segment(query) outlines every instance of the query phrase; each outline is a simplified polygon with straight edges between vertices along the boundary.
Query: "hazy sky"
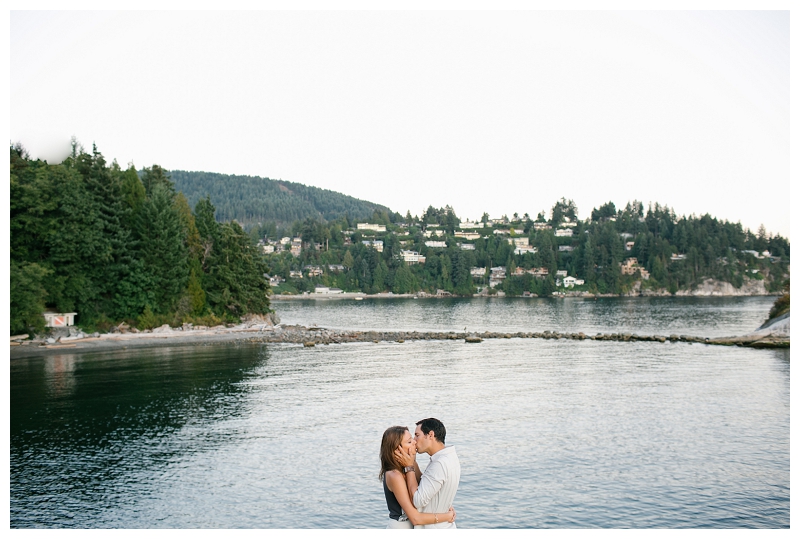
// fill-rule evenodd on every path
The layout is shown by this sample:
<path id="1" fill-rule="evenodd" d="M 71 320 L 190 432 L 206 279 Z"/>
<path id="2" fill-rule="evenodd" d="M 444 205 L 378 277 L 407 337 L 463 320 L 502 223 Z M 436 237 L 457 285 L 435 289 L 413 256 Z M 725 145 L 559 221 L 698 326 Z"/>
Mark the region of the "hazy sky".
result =
<path id="1" fill-rule="evenodd" d="M 452 205 L 460 217 L 548 211 L 560 196 L 576 200 L 581 218 L 609 199 L 621 207 L 631 200 L 667 204 L 680 214 L 705 213 L 789 237 L 789 11 L 671 12 L 510 11 L 492 12 L 318 12 L 18 12 L 11 12 L 10 140 L 21 141 L 32 154 L 55 160 L 73 134 L 89 149 L 93 141 L 107 158 L 139 168 L 157 163 L 166 168 L 255 175 L 323 187 L 420 215 L 428 205 Z"/>

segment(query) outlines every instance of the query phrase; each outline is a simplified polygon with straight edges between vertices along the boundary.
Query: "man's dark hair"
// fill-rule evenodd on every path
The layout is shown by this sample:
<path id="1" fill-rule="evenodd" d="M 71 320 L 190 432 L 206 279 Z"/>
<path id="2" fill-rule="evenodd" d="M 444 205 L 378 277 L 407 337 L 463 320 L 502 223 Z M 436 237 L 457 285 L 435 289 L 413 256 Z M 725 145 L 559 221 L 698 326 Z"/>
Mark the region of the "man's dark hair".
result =
<path id="1" fill-rule="evenodd" d="M 428 418 L 419 421 L 415 424 L 421 427 L 420 428 L 423 434 L 426 435 L 432 431 L 434 432 L 434 436 L 436 440 L 443 444 L 445 443 L 446 429 L 442 422 L 434 418 Z"/>

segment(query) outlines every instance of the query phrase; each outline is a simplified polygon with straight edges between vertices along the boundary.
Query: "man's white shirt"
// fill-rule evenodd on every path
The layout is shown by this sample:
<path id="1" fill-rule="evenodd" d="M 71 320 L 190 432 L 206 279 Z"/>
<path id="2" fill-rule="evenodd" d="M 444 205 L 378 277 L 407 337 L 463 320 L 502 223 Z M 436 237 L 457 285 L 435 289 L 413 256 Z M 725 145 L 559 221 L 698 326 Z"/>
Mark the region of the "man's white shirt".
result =
<path id="1" fill-rule="evenodd" d="M 431 456 L 430 462 L 422 476 L 416 492 L 413 497 L 413 503 L 420 512 L 427 513 L 446 513 L 453 504 L 460 478 L 461 468 L 454 446 L 448 446 Z M 418 528 L 456 528 L 455 523 L 445 522 L 422 526 L 414 526 Z M 439 518 L 444 519 L 444 514 Z"/>

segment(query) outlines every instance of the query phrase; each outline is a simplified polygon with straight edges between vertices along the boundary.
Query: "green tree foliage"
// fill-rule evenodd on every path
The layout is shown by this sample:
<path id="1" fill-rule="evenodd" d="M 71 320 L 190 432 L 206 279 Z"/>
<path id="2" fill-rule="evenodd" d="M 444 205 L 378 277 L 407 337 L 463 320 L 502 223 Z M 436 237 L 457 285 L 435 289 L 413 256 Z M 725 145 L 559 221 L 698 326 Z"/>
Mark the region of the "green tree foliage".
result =
<path id="1" fill-rule="evenodd" d="M 115 162 L 109 165 L 95 146 L 89 154 L 74 141 L 72 155 L 56 166 L 30 158 L 21 146 L 10 147 L 10 185 L 11 331 L 40 330 L 44 322 L 42 311 L 48 307 L 61 312 L 77 311 L 77 323 L 88 327 L 97 322 L 141 319 L 148 323 L 200 315 L 236 317 L 251 312 L 265 313 L 269 307 L 267 282 L 263 276 L 265 266 L 248 236 L 236 224 L 216 222 L 214 208 L 208 198 L 199 201 L 194 214 L 183 195 L 175 190 L 167 172 L 156 165 L 137 173 L 132 166 L 123 171 Z M 223 267 L 230 258 L 232 269 Z"/>
<path id="2" fill-rule="evenodd" d="M 179 211 L 175 204 L 175 194 L 163 184 L 155 183 L 139 214 L 136 231 L 139 242 L 138 258 L 142 261 L 144 271 L 152 287 L 149 291 L 148 303 L 155 312 L 166 312 L 172 310 L 187 284 L 188 278 L 188 262 L 189 250 L 184 241 L 184 228 Z"/>
<path id="3" fill-rule="evenodd" d="M 36 332 L 43 330 L 45 321 L 42 315 L 45 308 L 45 300 L 47 293 L 44 283 L 51 271 L 35 263 L 27 263 L 19 264 L 12 262 L 10 269 L 10 318 L 11 334 L 21 334 L 29 331 Z"/>
<path id="4" fill-rule="evenodd" d="M 266 264 L 259 254 L 242 228 L 235 221 L 219 225 L 219 242 L 214 246 L 209 263 L 209 270 L 204 279 L 206 296 L 209 304 L 216 313 L 237 317 L 250 313 L 264 314 L 269 312 L 269 286 L 263 275 L 267 270 Z"/>
<path id="5" fill-rule="evenodd" d="M 328 190 L 296 183 L 251 176 L 242 176 L 172 170 L 169 175 L 176 189 L 184 194 L 192 206 L 205 196 L 215 204 L 219 220 L 234 220 L 245 225 L 249 225 L 271 221 L 283 225 L 309 218 L 316 219 L 334 220 L 345 215 L 364 221 L 370 219 L 376 211 L 392 222 L 402 220 L 402 216 L 392 212 L 386 207 Z"/>

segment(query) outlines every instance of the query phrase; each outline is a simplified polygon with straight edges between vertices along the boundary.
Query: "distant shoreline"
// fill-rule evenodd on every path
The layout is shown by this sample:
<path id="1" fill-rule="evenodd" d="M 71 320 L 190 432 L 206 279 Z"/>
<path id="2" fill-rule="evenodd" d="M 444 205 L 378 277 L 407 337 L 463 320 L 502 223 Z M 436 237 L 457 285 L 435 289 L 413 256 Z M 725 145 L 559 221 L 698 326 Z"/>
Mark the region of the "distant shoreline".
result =
<path id="1" fill-rule="evenodd" d="M 529 296 L 518 296 L 475 294 L 470 296 L 448 295 L 439 295 L 423 293 L 404 294 L 382 293 L 373 294 L 363 293 L 352 293 L 324 294 L 310 293 L 293 295 L 275 294 L 270 296 L 270 300 L 279 301 L 320 300 L 353 300 L 357 298 L 364 299 L 421 299 L 474 298 L 510 298 L 533 299 L 548 299 L 546 296 L 533 295 Z M 603 298 L 649 298 L 653 297 L 674 298 L 683 298 L 687 297 L 700 298 L 743 297 L 773 297 L 782 295 L 782 292 L 751 294 L 707 294 L 701 293 L 695 294 L 688 292 L 672 294 L 666 291 L 662 293 L 614 294 L 596 294 L 580 291 L 570 291 L 551 296 L 549 299 L 578 298 L 590 299 Z"/>

